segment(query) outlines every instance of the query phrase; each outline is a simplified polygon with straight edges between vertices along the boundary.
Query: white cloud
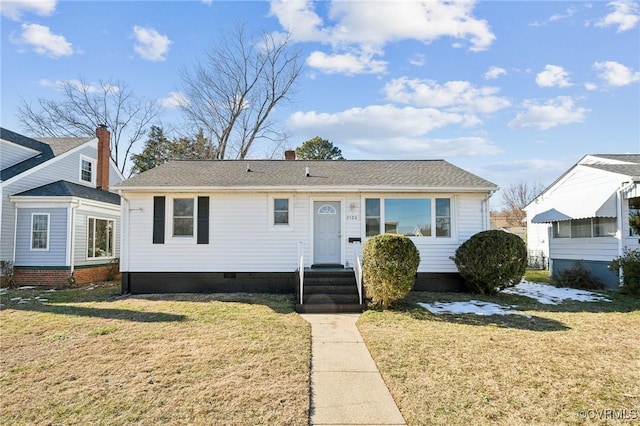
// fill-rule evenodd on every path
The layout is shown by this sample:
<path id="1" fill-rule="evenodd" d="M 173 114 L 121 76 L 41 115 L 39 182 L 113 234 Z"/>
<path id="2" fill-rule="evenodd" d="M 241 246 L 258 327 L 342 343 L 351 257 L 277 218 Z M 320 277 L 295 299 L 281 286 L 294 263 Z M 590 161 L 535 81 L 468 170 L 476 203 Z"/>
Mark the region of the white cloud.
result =
<path id="1" fill-rule="evenodd" d="M 168 37 L 159 33 L 155 29 L 148 27 L 141 27 L 136 25 L 133 29 L 136 39 L 136 43 L 134 49 L 142 58 L 152 61 L 165 61 L 171 42 Z"/>
<path id="2" fill-rule="evenodd" d="M 627 31 L 632 29 L 637 25 L 640 20 L 639 11 L 640 7 L 637 1 L 615 1 L 608 3 L 608 6 L 614 10 L 604 17 L 595 24 L 598 27 L 607 27 L 613 25 L 617 26 L 617 32 Z"/>
<path id="3" fill-rule="evenodd" d="M 424 55 L 422 54 L 415 54 L 409 59 L 409 63 L 412 65 L 417 66 L 422 66 L 426 63 L 426 59 Z"/>
<path id="4" fill-rule="evenodd" d="M 554 65 L 546 65 L 544 70 L 537 74 L 536 78 L 536 82 L 539 87 L 559 87 L 563 88 L 568 87 L 572 85 L 569 80 L 569 74 L 563 67 Z"/>
<path id="5" fill-rule="evenodd" d="M 435 129 L 452 124 L 462 124 L 465 119 L 463 115 L 444 112 L 431 108 L 421 108 L 405 107 L 401 108 L 391 105 L 373 105 L 362 108 L 353 108 L 337 113 L 297 112 L 291 115 L 288 121 L 290 127 L 297 129 L 304 129 L 325 132 L 336 132 L 348 138 L 372 138 L 408 136 L 413 137 L 423 135 Z"/>
<path id="6" fill-rule="evenodd" d="M 22 32 L 19 38 L 11 41 L 17 44 L 27 45 L 31 46 L 36 53 L 53 58 L 72 55 L 74 52 L 72 44 L 67 41 L 64 36 L 53 34 L 49 27 L 37 24 L 25 24 L 21 24 Z"/>
<path id="7" fill-rule="evenodd" d="M 434 81 L 430 80 L 411 79 L 404 77 L 402 78 L 394 79 L 385 85 L 384 90 L 387 99 L 396 102 L 423 107 L 444 108 L 452 112 L 465 111 L 463 112 L 488 114 L 509 106 L 510 102 L 505 98 L 497 96 L 499 89 L 494 87 L 474 87 L 469 81 L 450 81 L 441 85 Z"/>
<path id="8" fill-rule="evenodd" d="M 22 15 L 26 13 L 34 13 L 40 16 L 50 16 L 54 11 L 56 6 L 57 0 L 2 0 L 0 4 L 0 14 L 14 20 L 20 20 Z"/>
<path id="9" fill-rule="evenodd" d="M 335 1 L 328 3 L 316 3 L 306 0 L 291 1 L 281 0 L 271 0 L 271 14 L 277 17 L 281 25 L 292 37 L 294 41 L 308 41 L 324 43 L 330 45 L 333 52 L 329 54 L 324 54 L 324 58 L 339 57 L 369 58 L 370 62 L 381 62 L 367 55 L 383 56 L 383 47 L 389 43 L 404 40 L 417 40 L 427 44 L 444 36 L 465 41 L 471 51 L 487 50 L 495 38 L 487 22 L 473 16 L 474 1 L 434 1 L 376 2 L 374 8 L 370 2 L 353 1 L 355 2 Z M 322 72 L 346 72 L 343 61 L 336 61 L 336 69 L 328 68 L 329 60 L 320 61 Z M 327 23 L 314 11 L 317 5 L 328 8 Z M 363 72 L 384 72 L 383 68 L 365 67 Z M 347 71 L 353 73 L 357 67 L 346 67 Z M 315 52 L 314 64 L 319 52 Z"/>
<path id="10" fill-rule="evenodd" d="M 331 140 L 340 141 L 342 152 L 357 151 L 360 158 L 439 158 L 457 156 L 492 155 L 501 152 L 492 142 L 484 138 L 475 136 L 446 139 L 438 139 L 426 137 L 429 132 L 451 125 L 467 125 L 469 118 L 462 114 L 444 112 L 431 108 L 398 107 L 393 105 L 375 105 L 362 108 L 354 108 L 335 113 L 297 112 L 290 116 L 287 123 L 290 133 L 303 138 L 310 135 L 323 134 Z"/>
<path id="11" fill-rule="evenodd" d="M 506 75 L 508 73 L 507 72 L 504 68 L 493 66 L 492 65 L 484 75 L 484 78 L 489 80 L 490 79 L 496 79 L 502 75 Z"/>
<path id="12" fill-rule="evenodd" d="M 213 1 L 214 0 L 201 0 L 201 3 L 208 5 L 211 5 Z"/>
<path id="13" fill-rule="evenodd" d="M 578 8 L 574 7 L 568 7 L 564 13 L 557 13 L 551 16 L 547 19 L 541 22 L 537 21 L 529 25 L 531 26 L 537 27 L 544 26 L 550 23 L 561 21 L 569 18 L 576 14 Z"/>
<path id="14" fill-rule="evenodd" d="M 306 62 L 309 66 L 328 74 L 339 73 L 350 75 L 356 74 L 373 73 L 380 73 L 385 71 L 387 62 L 373 59 L 373 55 L 356 55 L 352 53 L 337 54 L 329 55 L 319 51 L 315 51 L 309 55 Z"/>
<path id="15" fill-rule="evenodd" d="M 171 91 L 167 97 L 158 100 L 159 105 L 166 108 L 177 108 L 184 105 L 188 105 L 189 103 L 188 99 L 180 92 Z"/>
<path id="16" fill-rule="evenodd" d="M 575 123 L 584 121 L 588 109 L 577 107 L 571 97 L 561 96 L 554 99 L 548 100 L 545 104 L 540 104 L 530 100 L 524 102 L 525 111 L 517 114 L 516 118 L 507 125 L 512 128 L 525 127 L 536 128 L 544 130 L 560 125 Z"/>
<path id="17" fill-rule="evenodd" d="M 593 67 L 597 71 L 600 78 L 606 81 L 606 83 L 612 86 L 624 86 L 635 82 L 640 81 L 640 72 L 631 70 L 632 69 L 614 61 L 606 61 L 604 62 L 596 62 Z"/>
<path id="18" fill-rule="evenodd" d="M 598 88 L 597 84 L 590 82 L 588 82 L 584 85 L 587 90 L 592 91 L 597 90 Z"/>

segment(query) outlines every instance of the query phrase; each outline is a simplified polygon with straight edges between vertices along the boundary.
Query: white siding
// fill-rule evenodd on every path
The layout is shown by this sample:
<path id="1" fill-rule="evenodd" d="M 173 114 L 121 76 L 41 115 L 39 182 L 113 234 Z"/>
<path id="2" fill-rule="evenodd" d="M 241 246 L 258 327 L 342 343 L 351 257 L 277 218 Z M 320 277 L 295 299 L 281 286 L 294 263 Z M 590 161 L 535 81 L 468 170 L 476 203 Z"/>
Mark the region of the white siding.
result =
<path id="1" fill-rule="evenodd" d="M 128 257 L 123 263 L 129 272 L 287 272 L 294 271 L 297 266 L 297 242 L 304 242 L 306 265 L 311 263 L 312 234 L 311 229 L 311 204 L 313 200 L 338 200 L 342 201 L 343 223 L 342 241 L 343 260 L 353 266 L 352 246 L 348 243 L 349 237 L 362 237 L 364 219 L 361 208 L 364 197 L 374 197 L 383 194 L 277 194 L 293 198 L 292 227 L 278 229 L 270 225 L 269 212 L 269 194 L 214 194 L 198 193 L 175 195 L 179 197 L 210 196 L 210 236 L 208 245 L 197 245 L 194 239 L 181 240 L 171 237 L 170 214 L 171 195 L 167 195 L 165 223 L 165 244 L 152 244 L 153 196 L 165 194 L 124 194 L 129 201 L 123 214 L 128 215 L 123 231 Z M 450 258 L 460 244 L 474 234 L 483 230 L 483 195 L 473 194 L 460 194 L 455 196 L 453 204 L 454 224 L 453 237 L 449 239 L 423 238 L 414 238 L 423 258 L 419 272 L 456 272 L 455 264 Z M 448 196 L 443 194 L 410 194 L 409 196 L 441 197 Z"/>
<path id="2" fill-rule="evenodd" d="M 581 260 L 602 261 L 610 261 L 618 255 L 618 240 L 614 237 L 597 237 L 595 238 L 552 238 L 550 245 L 551 259 L 558 259 Z"/>

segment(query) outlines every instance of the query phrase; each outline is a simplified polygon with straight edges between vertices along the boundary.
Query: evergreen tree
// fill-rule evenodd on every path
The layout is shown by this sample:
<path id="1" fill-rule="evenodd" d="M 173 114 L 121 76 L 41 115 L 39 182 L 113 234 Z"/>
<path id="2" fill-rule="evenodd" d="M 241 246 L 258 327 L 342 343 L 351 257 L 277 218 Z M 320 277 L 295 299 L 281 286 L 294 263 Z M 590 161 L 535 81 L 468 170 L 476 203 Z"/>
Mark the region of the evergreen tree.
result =
<path id="1" fill-rule="evenodd" d="M 300 147 L 296 148 L 296 157 L 305 160 L 344 160 L 341 153 L 341 150 L 333 145 L 329 140 L 320 138 L 321 137 L 317 136 L 304 142 Z"/>

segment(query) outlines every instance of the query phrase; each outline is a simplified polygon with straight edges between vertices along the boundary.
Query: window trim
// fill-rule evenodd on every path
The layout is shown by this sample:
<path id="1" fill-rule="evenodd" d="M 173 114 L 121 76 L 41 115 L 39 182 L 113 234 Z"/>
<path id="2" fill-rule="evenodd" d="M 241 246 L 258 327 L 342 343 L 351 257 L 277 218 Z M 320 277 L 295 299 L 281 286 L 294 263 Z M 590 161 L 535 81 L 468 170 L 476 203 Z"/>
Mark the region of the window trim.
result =
<path id="1" fill-rule="evenodd" d="M 79 182 L 82 184 L 96 186 L 97 163 L 96 159 L 83 155 L 79 155 Z M 82 176 L 83 172 L 83 160 L 91 164 L 91 181 L 84 180 Z"/>
<path id="2" fill-rule="evenodd" d="M 86 218 L 87 233 L 86 234 L 86 244 L 85 259 L 94 261 L 103 259 L 107 260 L 116 258 L 116 219 L 96 216 L 87 215 Z M 94 231 L 94 245 L 93 250 L 94 256 L 89 256 L 89 225 L 91 219 L 94 219 L 94 229 L 96 226 L 97 220 L 103 220 L 108 222 L 112 222 L 111 238 L 112 242 L 111 247 L 111 256 L 95 256 L 96 249 L 95 244 L 95 228 Z"/>
<path id="3" fill-rule="evenodd" d="M 268 227 L 270 230 L 285 231 L 294 231 L 294 220 L 293 207 L 294 199 L 293 195 L 289 194 L 269 194 L 268 201 Z M 288 223 L 275 223 L 275 215 L 276 211 L 275 206 L 275 201 L 280 199 L 284 199 L 288 200 Z"/>
<path id="4" fill-rule="evenodd" d="M 380 214 L 379 219 L 380 233 L 384 233 L 384 226 L 386 218 L 385 203 L 385 199 L 429 199 L 431 202 L 431 227 L 432 231 L 430 236 L 408 236 L 409 238 L 424 242 L 428 241 L 432 243 L 439 242 L 450 242 L 457 239 L 456 208 L 456 199 L 455 194 L 446 195 L 442 194 L 422 194 L 418 196 L 405 196 L 378 194 L 362 195 L 361 202 L 362 207 L 361 224 L 361 234 L 363 237 L 363 241 L 372 237 L 366 235 L 366 199 L 380 199 Z M 446 237 L 440 236 L 436 236 L 436 199 L 448 199 L 450 212 L 450 235 Z"/>
<path id="5" fill-rule="evenodd" d="M 42 213 L 33 212 L 31 215 L 30 239 L 30 251 L 49 251 L 50 247 L 50 230 L 51 226 L 50 217 L 50 213 Z M 44 216 L 47 218 L 46 241 L 46 248 L 34 248 L 33 244 L 34 242 L 33 234 L 34 234 L 34 216 Z"/>

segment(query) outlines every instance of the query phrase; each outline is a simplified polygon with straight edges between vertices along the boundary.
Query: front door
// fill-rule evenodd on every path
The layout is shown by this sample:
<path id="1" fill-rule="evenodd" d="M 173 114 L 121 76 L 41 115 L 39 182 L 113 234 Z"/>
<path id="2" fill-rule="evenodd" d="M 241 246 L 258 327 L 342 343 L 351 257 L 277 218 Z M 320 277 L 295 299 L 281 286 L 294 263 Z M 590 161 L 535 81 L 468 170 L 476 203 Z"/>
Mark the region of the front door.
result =
<path id="1" fill-rule="evenodd" d="M 341 205 L 340 201 L 314 201 L 314 264 L 341 264 Z"/>

